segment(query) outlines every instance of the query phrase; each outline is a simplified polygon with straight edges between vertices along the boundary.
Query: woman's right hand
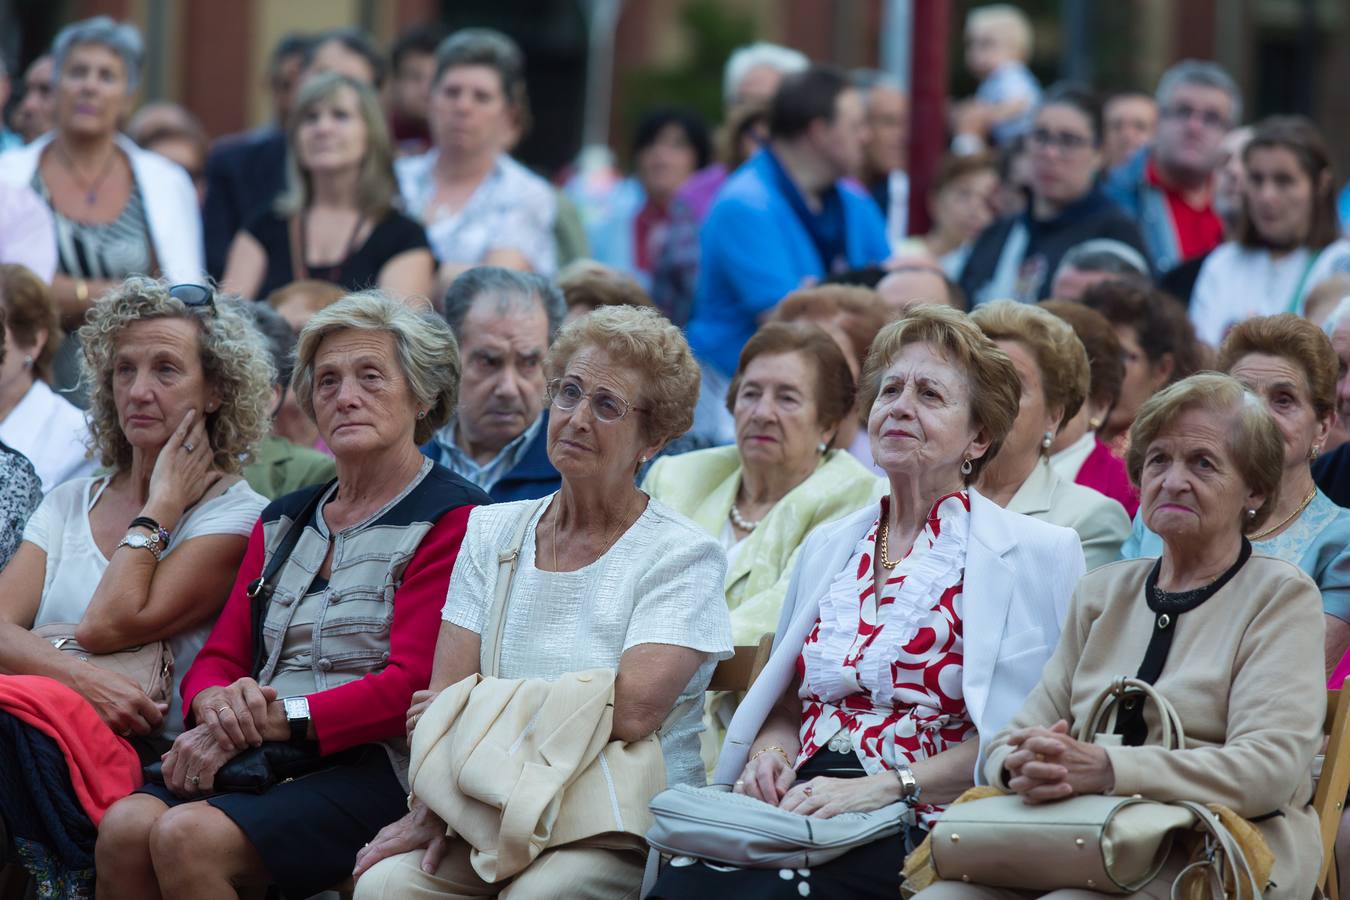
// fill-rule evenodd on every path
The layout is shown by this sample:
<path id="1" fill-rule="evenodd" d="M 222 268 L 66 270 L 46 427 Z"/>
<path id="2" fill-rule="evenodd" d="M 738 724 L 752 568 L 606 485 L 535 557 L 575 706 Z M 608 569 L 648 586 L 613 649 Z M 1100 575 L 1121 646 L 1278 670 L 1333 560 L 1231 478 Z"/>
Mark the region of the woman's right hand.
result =
<path id="1" fill-rule="evenodd" d="M 75 688 L 94 708 L 109 728 L 121 737 L 150 734 L 160 728 L 169 705 L 152 701 L 136 683 L 124 675 L 86 664 L 76 677 Z"/>
<path id="2" fill-rule="evenodd" d="M 753 757 L 746 765 L 740 777 L 732 788 L 734 792 L 746 795 L 776 806 L 794 783 L 797 773 L 788 763 L 784 754 L 774 750 L 768 750 Z"/>
<path id="3" fill-rule="evenodd" d="M 278 697 L 275 688 L 259 686 L 253 678 L 244 677 L 227 686 L 215 686 L 204 689 L 193 699 L 192 707 L 196 720 L 207 727 L 222 749 L 237 751 L 258 746 L 263 742 L 262 731 L 268 719 L 268 705 Z"/>
<path id="4" fill-rule="evenodd" d="M 357 856 L 353 876 L 357 879 L 366 871 L 385 858 L 417 850 L 425 850 L 420 866 L 423 872 L 434 873 L 443 858 L 447 844 L 447 825 L 422 802 L 414 798 L 411 810 L 402 818 L 384 827 L 371 842 L 361 849 Z"/>

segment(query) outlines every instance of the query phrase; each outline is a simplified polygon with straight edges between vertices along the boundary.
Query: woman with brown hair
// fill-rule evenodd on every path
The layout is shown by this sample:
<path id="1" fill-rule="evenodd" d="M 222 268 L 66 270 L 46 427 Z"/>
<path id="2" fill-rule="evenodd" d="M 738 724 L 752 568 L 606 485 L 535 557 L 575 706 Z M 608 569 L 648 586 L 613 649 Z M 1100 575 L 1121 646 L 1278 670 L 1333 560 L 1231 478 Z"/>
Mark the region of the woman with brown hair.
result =
<path id="1" fill-rule="evenodd" d="M 50 290 L 31 270 L 15 264 L 0 264 L 0 311 L 5 312 L 4 351 L 0 364 L 0 440 L 30 459 L 37 471 L 45 492 L 68 480 L 93 473 L 94 465 L 87 452 L 88 429 L 82 411 L 52 389 L 53 362 L 63 337 Z"/>
<path id="2" fill-rule="evenodd" d="M 1247 318 L 1286 312 L 1303 315 L 1308 294 L 1329 275 L 1350 271 L 1350 242 L 1341 237 L 1335 204 L 1336 181 L 1329 149 L 1318 128 L 1301 116 L 1280 116 L 1263 121 L 1242 153 L 1247 179 L 1235 239 L 1215 248 L 1200 270 L 1191 299 L 1190 316 L 1201 339 L 1216 347 L 1235 324 Z"/>
<path id="3" fill-rule="evenodd" d="M 398 198 L 387 126 L 377 98 L 369 86 L 336 72 L 314 76 L 301 87 L 288 126 L 288 189 L 271 209 L 259 216 L 233 239 L 222 282 L 228 292 L 259 300 L 289 282 L 311 278 L 330 282 L 351 291 L 375 287 L 399 297 L 427 296 L 432 292 L 434 263 L 423 228 L 394 208 Z"/>

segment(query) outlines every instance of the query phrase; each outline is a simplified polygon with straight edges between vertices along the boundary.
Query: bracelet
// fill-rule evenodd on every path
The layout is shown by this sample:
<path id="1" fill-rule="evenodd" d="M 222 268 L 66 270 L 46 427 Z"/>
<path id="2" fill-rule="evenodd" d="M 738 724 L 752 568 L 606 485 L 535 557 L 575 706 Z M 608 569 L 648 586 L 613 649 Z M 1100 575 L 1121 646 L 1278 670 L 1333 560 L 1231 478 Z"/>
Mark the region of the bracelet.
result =
<path id="1" fill-rule="evenodd" d="M 162 553 L 157 544 L 157 538 L 152 538 L 140 533 L 127 533 L 115 547 L 115 551 L 124 546 L 146 550 L 152 554 L 157 562 L 161 560 Z"/>
<path id="2" fill-rule="evenodd" d="M 156 541 L 161 550 L 167 546 L 170 536 L 170 532 L 159 524 L 155 519 L 145 516 L 138 516 L 132 520 L 128 527 L 133 528 L 142 527 L 152 532 L 152 539 Z"/>
<path id="3" fill-rule="evenodd" d="M 792 762 L 786 750 L 780 746 L 774 745 L 770 745 L 762 748 L 751 756 L 747 764 L 752 763 L 762 755 L 768 752 L 775 752 L 780 754 L 786 764 L 791 768 Z"/>

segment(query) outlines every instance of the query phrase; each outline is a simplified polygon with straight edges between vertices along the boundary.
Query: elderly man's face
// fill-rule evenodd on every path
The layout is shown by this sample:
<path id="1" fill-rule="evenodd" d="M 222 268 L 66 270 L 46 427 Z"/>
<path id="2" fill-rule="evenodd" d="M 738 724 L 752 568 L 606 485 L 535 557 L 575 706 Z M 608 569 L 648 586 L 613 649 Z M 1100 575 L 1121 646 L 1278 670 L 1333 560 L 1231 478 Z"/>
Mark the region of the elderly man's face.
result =
<path id="1" fill-rule="evenodd" d="M 463 450 L 481 462 L 490 461 L 506 445 L 533 424 L 543 408 L 545 391 L 543 360 L 548 348 L 548 322 L 546 313 L 539 303 L 513 303 L 503 308 L 497 297 L 484 295 L 475 301 L 463 323 L 460 350 L 464 366 L 460 389 L 457 442 Z"/>
<path id="2" fill-rule="evenodd" d="M 733 107 L 737 107 L 750 103 L 767 103 L 771 101 L 783 77 L 783 73 L 773 66 L 761 64 L 750 68 L 745 74 L 737 86 L 733 100 Z"/>
<path id="3" fill-rule="evenodd" d="M 868 139 L 866 149 L 868 166 L 876 173 L 886 173 L 905 169 L 906 165 L 909 119 L 908 101 L 906 95 L 896 87 L 880 86 L 870 90 L 867 106 Z"/>
<path id="4" fill-rule="evenodd" d="M 1233 101 L 1222 89 L 1195 84 L 1183 84 L 1176 87 L 1167 101 L 1160 109 L 1155 148 L 1159 163 L 1171 170 L 1196 176 L 1209 176 L 1220 161 L 1220 143 L 1232 126 Z"/>

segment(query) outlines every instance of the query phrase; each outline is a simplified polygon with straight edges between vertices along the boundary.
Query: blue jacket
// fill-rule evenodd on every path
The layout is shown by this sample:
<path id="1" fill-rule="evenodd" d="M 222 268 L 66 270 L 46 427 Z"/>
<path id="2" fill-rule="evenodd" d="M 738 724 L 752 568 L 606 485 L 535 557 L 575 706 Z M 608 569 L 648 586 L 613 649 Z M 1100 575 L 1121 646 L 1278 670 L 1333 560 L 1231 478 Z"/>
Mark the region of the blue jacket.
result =
<path id="1" fill-rule="evenodd" d="M 1182 262 L 1179 242 L 1166 197 L 1162 190 L 1149 183 L 1146 172 L 1151 147 L 1146 146 L 1135 153 L 1133 157 L 1110 172 L 1102 185 L 1106 195 L 1124 210 L 1137 224 L 1142 236 L 1154 272 L 1167 272 Z"/>
<path id="2" fill-rule="evenodd" d="M 561 477 L 550 461 L 547 454 L 547 409 L 542 414 L 544 421 L 533 440 L 528 444 L 525 452 L 516 466 L 496 483 L 488 493 L 493 502 L 508 502 L 518 500 L 542 498 L 558 490 L 561 484 Z M 446 463 L 436 442 L 432 440 L 421 447 L 422 453 L 442 465 Z"/>
<path id="3" fill-rule="evenodd" d="M 729 376 L 736 370 L 741 349 L 758 327 L 758 317 L 809 278 L 821 281 L 828 275 L 812 238 L 779 188 L 771 159 L 762 150 L 730 176 L 719 192 L 700 233 L 700 268 L 692 315 L 686 333 L 697 357 Z M 847 258 L 853 268 L 878 264 L 890 255 L 884 222 L 873 200 L 862 191 L 842 183 L 839 187 L 844 214 Z"/>

